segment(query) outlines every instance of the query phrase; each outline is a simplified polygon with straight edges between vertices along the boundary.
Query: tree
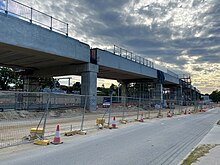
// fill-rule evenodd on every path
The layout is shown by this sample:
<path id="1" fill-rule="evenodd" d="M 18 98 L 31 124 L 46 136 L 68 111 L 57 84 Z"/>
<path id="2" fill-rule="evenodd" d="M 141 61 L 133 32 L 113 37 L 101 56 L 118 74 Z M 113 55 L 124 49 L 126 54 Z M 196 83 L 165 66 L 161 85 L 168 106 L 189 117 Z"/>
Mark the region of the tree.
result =
<path id="1" fill-rule="evenodd" d="M 117 85 L 111 84 L 110 89 L 110 94 L 113 94 L 111 95 L 116 96 L 118 91 L 118 86 Z"/>
<path id="2" fill-rule="evenodd" d="M 210 100 L 211 98 L 213 102 L 217 102 L 217 104 L 220 100 L 220 91 L 216 90 L 214 91 L 210 94 Z"/>
<path id="3" fill-rule="evenodd" d="M 110 89 L 113 91 L 117 91 L 117 87 L 118 89 L 117 85 L 111 84 Z"/>
<path id="4" fill-rule="evenodd" d="M 60 85 L 60 88 L 68 93 L 76 92 L 80 93 L 81 91 L 81 86 L 80 82 L 77 82 L 72 85 L 74 86 L 70 86 Z"/>
<path id="5" fill-rule="evenodd" d="M 73 90 L 76 91 L 81 91 L 81 86 L 80 82 L 77 82 L 73 84 Z"/>
<path id="6" fill-rule="evenodd" d="M 67 94 L 69 89 L 68 86 L 62 85 L 61 86 L 60 84 L 60 89 L 67 92 Z"/>
<path id="7" fill-rule="evenodd" d="M 49 87 L 50 89 L 55 88 L 60 86 L 59 82 L 53 78 L 52 77 L 50 78 L 39 78 L 39 80 L 37 80 L 41 83 L 40 84 L 42 87 L 43 88 Z"/>
<path id="8" fill-rule="evenodd" d="M 19 76 L 17 75 L 13 69 L 5 67 L 1 67 L 0 70 L 0 88 L 3 90 L 8 90 L 9 88 L 9 84 L 16 84 L 16 82 L 18 87 L 19 85 L 18 81 L 17 81 Z"/>
<path id="9" fill-rule="evenodd" d="M 108 88 L 105 88 L 104 84 L 102 84 L 102 87 L 97 87 L 98 92 L 99 91 L 98 95 L 101 96 L 110 96 L 111 95 L 116 96 L 118 91 L 118 86 L 113 84 L 110 84 L 112 85 Z"/>

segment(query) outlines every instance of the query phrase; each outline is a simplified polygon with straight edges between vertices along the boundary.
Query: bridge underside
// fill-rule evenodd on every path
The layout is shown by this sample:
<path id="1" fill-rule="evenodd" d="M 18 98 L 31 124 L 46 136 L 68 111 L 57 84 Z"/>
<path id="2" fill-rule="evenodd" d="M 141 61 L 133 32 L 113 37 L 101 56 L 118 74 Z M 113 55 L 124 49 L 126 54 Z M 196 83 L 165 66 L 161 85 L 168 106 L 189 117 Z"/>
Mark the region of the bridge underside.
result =
<path id="1" fill-rule="evenodd" d="M 18 47 L 1 43 L 0 44 L 0 65 L 2 66 L 6 66 L 15 68 L 19 68 L 33 70 L 38 70 L 46 68 L 50 68 L 50 67 L 74 64 L 79 64 L 83 62 L 69 58 L 64 58 L 47 53 L 29 49 L 25 48 Z"/>
<path id="2" fill-rule="evenodd" d="M 130 81 L 142 79 L 145 80 L 149 80 L 149 81 L 154 79 L 154 78 L 141 75 L 129 72 L 124 71 L 122 70 L 118 70 L 107 67 L 99 66 L 99 71 L 98 76 L 99 78 L 103 78 L 117 80 L 121 80 Z"/>

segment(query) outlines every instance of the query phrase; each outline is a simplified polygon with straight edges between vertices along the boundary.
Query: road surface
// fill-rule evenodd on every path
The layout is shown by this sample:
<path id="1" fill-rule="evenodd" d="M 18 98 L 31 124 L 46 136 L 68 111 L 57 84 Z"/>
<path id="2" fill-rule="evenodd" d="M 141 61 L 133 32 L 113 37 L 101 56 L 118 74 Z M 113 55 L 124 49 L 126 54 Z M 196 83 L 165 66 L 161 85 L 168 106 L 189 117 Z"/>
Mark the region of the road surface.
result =
<path id="1" fill-rule="evenodd" d="M 178 165 L 185 157 L 202 139 L 211 129 L 216 121 L 220 119 L 220 109 L 216 109 L 208 112 L 199 114 L 182 116 L 169 119 L 159 119 L 136 124 L 132 126 L 116 129 L 118 130 L 107 130 L 100 133 L 86 136 L 71 141 L 65 142 L 61 145 L 50 145 L 46 147 L 41 146 L 31 150 L 20 152 L 4 158 L 0 157 L 1 165 L 45 165 L 59 165 L 63 164 L 68 165 L 161 165 L 159 164 L 168 165 Z"/>

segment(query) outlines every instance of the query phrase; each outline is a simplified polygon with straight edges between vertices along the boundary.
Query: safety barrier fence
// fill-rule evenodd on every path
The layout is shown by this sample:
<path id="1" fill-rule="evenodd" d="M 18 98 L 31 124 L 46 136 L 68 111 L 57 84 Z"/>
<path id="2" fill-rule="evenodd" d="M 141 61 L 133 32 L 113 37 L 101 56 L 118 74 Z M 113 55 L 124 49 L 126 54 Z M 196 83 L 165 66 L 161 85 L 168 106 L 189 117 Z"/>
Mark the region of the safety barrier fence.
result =
<path id="1" fill-rule="evenodd" d="M 154 68 L 154 63 L 147 59 L 143 57 L 137 55 L 129 51 L 118 46 L 114 45 L 113 53 L 127 59 L 135 62 L 146 66 L 152 68 Z"/>
<path id="2" fill-rule="evenodd" d="M 5 13 L 19 18 L 41 26 L 60 33 L 68 36 L 68 24 L 64 22 L 49 15 L 35 9 L 19 2 L 14 0 L 0 0 L 0 12 L 5 12 Z"/>
<path id="3" fill-rule="evenodd" d="M 126 119 L 129 123 L 140 119 L 141 115 L 146 119 L 150 119 L 158 117 L 167 117 L 167 113 L 169 112 L 175 115 L 191 112 L 197 112 L 202 108 L 210 108 L 210 105 L 204 105 L 197 102 L 186 102 L 185 106 L 183 106 L 182 101 L 172 100 L 166 100 L 166 104 L 163 104 L 163 109 L 161 106 L 160 100 L 124 97 L 97 96 L 97 109 L 93 113 L 85 109 L 89 100 L 89 96 L 60 94 L 43 93 L 13 92 L 0 92 L 0 108 L 4 107 L 0 113 L 0 148 L 6 147 L 23 143 L 30 143 L 30 128 L 36 128 L 43 114 L 48 110 L 47 121 L 45 127 L 45 135 L 47 138 L 51 138 L 55 135 L 56 125 L 59 124 L 61 129 L 60 134 L 73 130 L 89 130 L 98 129 L 96 122 L 97 117 L 105 119 L 105 123 L 111 125 L 113 116 L 115 116 L 117 124 L 120 125 L 120 121 L 125 120 Z M 43 128 L 43 123 L 41 123 L 39 127 Z"/>

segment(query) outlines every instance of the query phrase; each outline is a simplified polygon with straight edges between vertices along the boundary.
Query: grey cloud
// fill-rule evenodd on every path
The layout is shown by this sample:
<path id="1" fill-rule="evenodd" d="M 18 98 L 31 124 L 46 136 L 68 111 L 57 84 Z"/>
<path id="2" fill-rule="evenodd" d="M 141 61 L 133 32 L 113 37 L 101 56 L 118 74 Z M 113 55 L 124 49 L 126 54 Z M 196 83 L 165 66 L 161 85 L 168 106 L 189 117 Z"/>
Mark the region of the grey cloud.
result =
<path id="1" fill-rule="evenodd" d="M 220 48 L 206 48 L 200 47 L 202 48 L 193 48 L 188 51 L 189 54 L 194 55 L 203 55 L 214 54 L 218 54 L 219 52 L 219 50 Z"/>
<path id="2" fill-rule="evenodd" d="M 201 67 L 193 67 L 193 70 L 196 71 L 203 71 L 205 69 Z"/>
<path id="3" fill-rule="evenodd" d="M 219 54 L 217 55 L 208 55 L 200 57 L 197 61 L 199 63 L 205 63 L 203 62 L 210 63 L 220 63 L 220 59 Z"/>
<path id="4" fill-rule="evenodd" d="M 139 48 L 146 48 L 144 47 L 149 48 L 157 48 L 162 47 L 165 45 L 162 43 L 157 41 L 153 41 L 142 39 L 133 39 L 129 40 L 125 42 L 127 44 L 125 45 L 134 46 L 138 49 Z"/>
<path id="5" fill-rule="evenodd" d="M 97 11 L 100 12 L 104 12 L 104 11 L 109 9 L 110 10 L 114 9 L 113 10 L 122 8 L 131 0 L 120 0 L 114 1 L 116 0 L 91 0 L 93 1 L 89 0 L 82 0 L 79 2 L 83 5 L 87 6 L 89 8 L 87 9 L 92 9 Z"/>
<path id="6" fill-rule="evenodd" d="M 158 3 L 153 3 L 151 4 L 146 6 L 142 6 L 139 10 L 138 12 L 140 15 L 144 15 L 144 16 L 153 18 L 160 17 L 161 17 L 167 14 L 168 10 L 166 9 L 168 8 L 160 5 L 162 4 Z"/>

